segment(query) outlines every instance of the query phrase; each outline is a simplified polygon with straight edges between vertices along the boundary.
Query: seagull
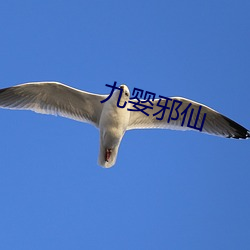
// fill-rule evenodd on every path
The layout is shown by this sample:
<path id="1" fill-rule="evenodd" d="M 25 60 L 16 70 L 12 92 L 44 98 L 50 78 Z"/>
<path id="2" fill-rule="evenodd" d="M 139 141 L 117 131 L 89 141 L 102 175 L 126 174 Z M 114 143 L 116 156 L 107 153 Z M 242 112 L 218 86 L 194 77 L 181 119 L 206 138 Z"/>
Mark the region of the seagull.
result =
<path id="1" fill-rule="evenodd" d="M 160 113 L 167 100 L 154 99 L 148 102 L 151 108 L 147 109 L 147 116 L 144 112 L 136 111 L 128 111 L 136 107 L 128 101 L 131 100 L 129 88 L 123 84 L 115 88 L 112 95 L 102 95 L 91 93 L 77 89 L 71 87 L 58 82 L 32 82 L 22 84 L 7 88 L 0 89 L 0 108 L 23 110 L 31 110 L 43 114 L 57 115 L 79 121 L 92 124 L 100 130 L 100 144 L 98 161 L 98 165 L 107 168 L 114 166 L 117 157 L 119 146 L 126 131 L 136 129 L 159 129 L 188 130 L 199 131 L 194 126 L 190 126 L 188 123 L 192 124 L 196 123 L 196 127 L 202 127 L 202 133 L 206 133 L 227 138 L 246 139 L 250 137 L 250 131 L 237 123 L 207 106 L 197 102 L 181 97 L 169 97 L 168 101 L 182 104 L 172 109 L 166 107 L 164 116 L 161 118 Z M 185 121 L 180 114 L 184 112 L 187 117 Z M 122 108 L 126 104 L 128 108 Z M 188 109 L 188 105 L 192 107 L 192 109 Z M 171 110 L 173 117 L 170 117 Z M 143 102 L 145 100 L 138 100 Z"/>

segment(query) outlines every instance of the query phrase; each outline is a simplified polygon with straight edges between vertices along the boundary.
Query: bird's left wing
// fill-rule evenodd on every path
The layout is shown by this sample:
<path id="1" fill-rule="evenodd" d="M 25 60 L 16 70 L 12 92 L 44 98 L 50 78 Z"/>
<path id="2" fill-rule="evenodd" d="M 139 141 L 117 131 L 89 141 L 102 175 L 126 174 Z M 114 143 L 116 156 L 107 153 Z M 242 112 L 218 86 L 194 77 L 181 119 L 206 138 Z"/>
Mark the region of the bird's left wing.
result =
<path id="1" fill-rule="evenodd" d="M 65 85 L 57 82 L 34 82 L 19 85 L 3 89 L 0 89 L 0 107 L 3 108 L 25 110 L 31 110 L 40 113 L 45 114 L 58 115 L 80 121 L 90 123 L 98 127 L 103 105 L 99 102 L 107 97 L 105 95 L 101 95 L 85 92 Z"/>
<path id="2" fill-rule="evenodd" d="M 144 110 L 149 114 L 148 116 L 143 113 L 139 111 L 130 111 L 130 119 L 129 124 L 127 130 L 135 129 L 144 129 L 157 128 L 177 130 L 193 130 L 198 131 L 201 127 L 201 132 L 229 138 L 240 138 L 245 139 L 250 137 L 250 133 L 248 130 L 232 120 L 214 110 L 209 107 L 194 101 L 185 98 L 179 97 L 171 97 L 167 102 L 166 108 L 164 108 L 166 101 L 164 99 L 159 101 L 158 99 L 153 101 L 153 109 L 148 109 Z M 132 106 L 130 103 L 130 107 L 132 110 Z M 165 113 L 163 116 L 163 111 Z"/>

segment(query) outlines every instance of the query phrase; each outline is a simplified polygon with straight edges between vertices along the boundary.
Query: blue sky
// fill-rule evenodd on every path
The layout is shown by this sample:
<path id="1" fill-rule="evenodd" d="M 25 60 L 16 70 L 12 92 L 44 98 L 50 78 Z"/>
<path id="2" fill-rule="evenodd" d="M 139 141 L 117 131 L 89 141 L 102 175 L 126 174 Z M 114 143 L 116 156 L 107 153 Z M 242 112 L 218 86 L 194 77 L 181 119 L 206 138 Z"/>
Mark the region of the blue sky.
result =
<path id="1" fill-rule="evenodd" d="M 102 169 L 97 164 L 99 145 L 98 131 L 92 126 L 63 118 L 41 115 L 26 111 L 0 110 L 1 127 L 0 154 L 0 249 L 6 249 L 155 249 L 250 249 L 250 168 L 249 159 L 250 141 L 232 140 L 206 135 L 196 132 L 183 132 L 162 130 L 130 131 L 125 135 L 121 145 L 116 166 L 110 169 Z M 59 81 L 77 88 L 96 93 L 109 93 L 110 89 L 105 86 L 114 82 L 125 83 L 132 89 L 136 87 L 165 96 L 182 96 L 205 104 L 217 110 L 246 127 L 250 128 L 249 100 L 250 84 L 250 66 L 249 25 L 250 1 L 227 1 L 79 1 L 12 1 L 0 2 L 0 69 L 0 88 L 32 81 Z"/>

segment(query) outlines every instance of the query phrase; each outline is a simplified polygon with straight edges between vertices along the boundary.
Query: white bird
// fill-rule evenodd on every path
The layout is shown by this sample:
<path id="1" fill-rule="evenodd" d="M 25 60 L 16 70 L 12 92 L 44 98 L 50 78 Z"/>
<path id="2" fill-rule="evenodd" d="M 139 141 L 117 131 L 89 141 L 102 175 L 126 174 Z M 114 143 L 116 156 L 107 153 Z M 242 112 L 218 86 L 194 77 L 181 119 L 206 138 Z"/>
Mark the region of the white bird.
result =
<path id="1" fill-rule="evenodd" d="M 191 130 L 198 131 L 190 125 L 195 123 L 197 128 L 202 128 L 202 132 L 218 136 L 229 138 L 240 138 L 245 139 L 250 137 L 250 131 L 214 110 L 204 105 L 191 100 L 180 97 L 170 97 L 169 104 L 174 104 L 173 109 L 167 102 L 164 117 L 161 112 L 162 108 L 166 104 L 166 100 L 158 99 L 146 102 L 141 100 L 143 105 L 147 104 L 150 108 L 146 110 L 148 116 L 140 111 L 128 111 L 127 109 L 135 109 L 136 106 L 128 102 L 130 100 L 130 93 L 127 85 L 120 85 L 119 89 L 115 90 L 109 100 L 100 103 L 109 97 L 106 95 L 100 95 L 87 92 L 76 89 L 57 82 L 33 82 L 2 89 L 0 89 L 0 107 L 9 109 L 30 110 L 44 114 L 58 115 L 80 121 L 90 123 L 97 127 L 100 131 L 100 147 L 98 160 L 98 164 L 106 168 L 112 167 L 116 162 L 119 146 L 124 135 L 127 130 L 138 129 L 148 129 L 155 128 L 179 130 Z M 122 108 L 126 103 L 127 108 Z M 204 113 L 206 115 L 204 122 Z M 177 107 L 180 102 L 182 104 Z M 188 105 L 191 105 L 190 110 Z"/>

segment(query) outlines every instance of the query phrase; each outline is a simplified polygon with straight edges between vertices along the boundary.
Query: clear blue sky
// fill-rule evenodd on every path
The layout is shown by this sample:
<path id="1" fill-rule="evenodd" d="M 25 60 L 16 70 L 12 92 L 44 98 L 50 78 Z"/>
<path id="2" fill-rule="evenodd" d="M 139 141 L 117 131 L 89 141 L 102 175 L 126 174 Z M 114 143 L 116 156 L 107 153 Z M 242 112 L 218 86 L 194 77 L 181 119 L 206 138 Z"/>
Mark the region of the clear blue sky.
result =
<path id="1" fill-rule="evenodd" d="M 250 249 L 250 141 L 226 139 L 202 134 L 198 132 L 183 132 L 162 130 L 130 131 L 125 135 L 121 145 L 116 166 L 110 169 L 103 169 L 97 165 L 99 142 L 98 131 L 92 126 L 63 118 L 41 115 L 26 111 L 0 110 L 1 131 L 0 152 L 0 248 L 6 250 L 23 249 L 27 250 L 54 249 L 148 249 L 171 250 Z M 250 1 L 220 1 L 108 1 L 24 1 L 13 0 L 0 2 L 0 88 L 31 81 L 59 81 L 74 87 L 96 93 L 109 93 L 110 89 L 104 86 L 114 81 L 127 84 L 132 90 L 135 86 L 164 96 L 181 96 L 201 102 L 217 110 L 250 129 L 249 95 L 250 91 L 250 17 Z"/>

